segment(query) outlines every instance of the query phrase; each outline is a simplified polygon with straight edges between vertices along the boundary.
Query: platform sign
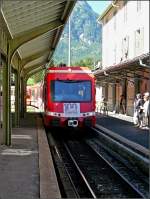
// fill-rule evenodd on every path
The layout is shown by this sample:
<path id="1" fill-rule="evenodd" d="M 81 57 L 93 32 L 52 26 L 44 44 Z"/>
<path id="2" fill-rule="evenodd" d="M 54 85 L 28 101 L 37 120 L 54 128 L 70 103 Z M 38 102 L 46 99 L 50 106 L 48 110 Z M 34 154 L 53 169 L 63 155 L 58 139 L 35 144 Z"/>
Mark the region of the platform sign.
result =
<path id="1" fill-rule="evenodd" d="M 67 117 L 79 117 L 80 115 L 80 103 L 64 103 L 64 116 Z"/>

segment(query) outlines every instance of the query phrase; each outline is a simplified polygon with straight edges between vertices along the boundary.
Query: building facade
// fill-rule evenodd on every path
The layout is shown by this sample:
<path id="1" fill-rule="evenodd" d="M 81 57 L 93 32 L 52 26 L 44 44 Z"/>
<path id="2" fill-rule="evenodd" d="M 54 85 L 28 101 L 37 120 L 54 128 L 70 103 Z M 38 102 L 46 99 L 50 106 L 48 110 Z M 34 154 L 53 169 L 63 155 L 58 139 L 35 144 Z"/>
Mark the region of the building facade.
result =
<path id="1" fill-rule="evenodd" d="M 140 92 L 142 94 L 145 92 L 150 91 L 150 74 L 149 51 L 149 1 L 128 1 L 113 1 L 113 3 L 109 5 L 102 15 L 99 17 L 98 22 L 102 24 L 102 69 L 94 71 L 97 81 L 97 91 L 99 91 L 102 86 L 102 93 L 98 96 L 103 95 L 107 98 L 109 110 L 119 112 L 120 96 L 124 94 L 125 100 L 125 104 L 126 112 L 129 116 L 133 114 L 133 104 L 136 92 Z"/>

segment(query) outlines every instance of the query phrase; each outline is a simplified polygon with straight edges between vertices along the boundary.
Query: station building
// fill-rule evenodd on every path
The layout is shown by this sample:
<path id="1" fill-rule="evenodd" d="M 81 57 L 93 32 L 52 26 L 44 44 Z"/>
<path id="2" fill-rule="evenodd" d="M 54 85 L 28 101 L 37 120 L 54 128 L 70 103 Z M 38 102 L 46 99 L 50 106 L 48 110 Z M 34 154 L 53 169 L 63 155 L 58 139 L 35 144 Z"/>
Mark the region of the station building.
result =
<path id="1" fill-rule="evenodd" d="M 150 70 L 149 47 L 149 1 L 120 1 L 116 0 L 111 3 L 102 14 L 98 19 L 98 23 L 102 24 L 102 66 L 98 69 L 94 71 L 95 76 L 97 80 L 97 89 L 98 93 L 97 98 L 101 98 L 102 94 L 107 99 L 108 103 L 108 109 L 111 111 L 119 112 L 120 95 L 121 97 L 122 93 L 125 97 L 126 107 L 126 111 L 127 115 L 133 115 L 133 104 L 135 96 L 138 93 L 144 94 L 144 92 L 150 91 Z"/>

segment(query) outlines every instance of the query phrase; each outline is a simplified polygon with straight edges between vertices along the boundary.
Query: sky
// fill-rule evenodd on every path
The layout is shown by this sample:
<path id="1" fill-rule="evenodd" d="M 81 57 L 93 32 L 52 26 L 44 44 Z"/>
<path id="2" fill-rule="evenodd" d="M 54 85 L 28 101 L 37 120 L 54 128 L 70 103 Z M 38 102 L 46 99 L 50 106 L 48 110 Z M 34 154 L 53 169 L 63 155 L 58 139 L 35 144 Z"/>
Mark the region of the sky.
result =
<path id="1" fill-rule="evenodd" d="M 87 2 L 97 14 L 101 15 L 106 8 L 110 3 L 112 1 L 107 0 L 103 1 L 100 0 L 96 1 L 87 1 Z"/>

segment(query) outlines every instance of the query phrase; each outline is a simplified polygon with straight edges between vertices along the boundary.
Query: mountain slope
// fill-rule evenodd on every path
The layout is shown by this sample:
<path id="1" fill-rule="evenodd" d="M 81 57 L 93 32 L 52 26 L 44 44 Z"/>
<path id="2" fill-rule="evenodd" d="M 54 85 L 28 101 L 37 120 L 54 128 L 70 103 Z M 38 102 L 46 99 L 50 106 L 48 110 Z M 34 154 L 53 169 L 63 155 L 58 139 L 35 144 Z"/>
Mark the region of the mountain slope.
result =
<path id="1" fill-rule="evenodd" d="M 92 58 L 93 62 L 99 60 L 101 57 L 101 28 L 97 21 L 98 16 L 92 9 L 86 1 L 78 1 L 72 13 L 71 18 L 70 25 L 71 23 L 71 35 L 70 33 L 71 41 L 71 64 L 73 65 L 81 60 L 88 58 Z M 68 31 L 69 27 L 67 23 L 66 26 L 62 35 L 61 38 L 54 55 L 54 61 L 57 65 L 61 62 L 68 64 Z"/>

